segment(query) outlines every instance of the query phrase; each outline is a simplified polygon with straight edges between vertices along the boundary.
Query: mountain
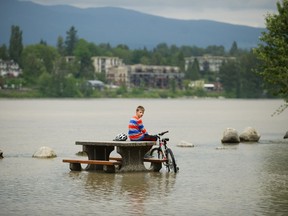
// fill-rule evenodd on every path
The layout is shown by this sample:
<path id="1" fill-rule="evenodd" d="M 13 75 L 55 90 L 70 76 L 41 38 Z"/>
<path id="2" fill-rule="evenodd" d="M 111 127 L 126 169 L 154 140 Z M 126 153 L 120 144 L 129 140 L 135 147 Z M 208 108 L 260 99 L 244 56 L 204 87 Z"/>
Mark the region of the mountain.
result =
<path id="1" fill-rule="evenodd" d="M 184 45 L 202 47 L 204 48 L 210 45 L 222 45 L 226 48 L 229 49 L 235 40 L 239 48 L 248 48 L 255 47 L 259 41 L 258 38 L 265 29 L 240 25 L 236 25 L 206 20 L 182 20 L 165 18 L 146 14 L 130 10 L 110 7 L 82 9 L 74 7 L 61 5 L 55 6 L 45 6 L 30 2 L 13 0 L 0 0 L 0 44 L 9 44 L 12 25 L 18 25 L 24 34 L 22 36 L 24 45 L 39 43 L 41 39 L 45 41 L 50 45 L 56 46 L 58 36 L 66 37 L 66 33 L 72 25 L 76 28 L 78 37 L 97 44 L 104 43 L 109 43 L 113 46 L 120 44 L 128 45 L 131 48 L 152 48 L 161 43 L 180 46 Z"/>

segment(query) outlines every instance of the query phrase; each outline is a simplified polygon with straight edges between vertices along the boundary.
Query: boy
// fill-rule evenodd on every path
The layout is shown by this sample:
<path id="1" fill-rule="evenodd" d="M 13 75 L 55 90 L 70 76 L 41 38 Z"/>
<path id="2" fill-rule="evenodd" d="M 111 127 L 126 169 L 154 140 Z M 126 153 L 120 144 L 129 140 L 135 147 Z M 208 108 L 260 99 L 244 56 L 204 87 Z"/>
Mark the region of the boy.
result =
<path id="1" fill-rule="evenodd" d="M 143 106 L 138 106 L 136 110 L 136 115 L 134 116 L 130 119 L 128 127 L 129 131 L 128 130 L 128 135 L 131 141 L 156 141 L 157 139 L 157 137 L 155 136 L 149 135 L 144 126 L 141 118 L 143 117 L 144 113 L 145 110 Z"/>

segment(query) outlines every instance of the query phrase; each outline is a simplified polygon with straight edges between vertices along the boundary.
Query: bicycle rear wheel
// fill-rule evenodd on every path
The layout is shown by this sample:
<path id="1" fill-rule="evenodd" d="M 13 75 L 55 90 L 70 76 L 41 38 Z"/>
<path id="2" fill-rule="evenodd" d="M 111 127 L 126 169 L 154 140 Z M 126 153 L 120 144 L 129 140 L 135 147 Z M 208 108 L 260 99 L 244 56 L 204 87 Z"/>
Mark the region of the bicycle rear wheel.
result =
<path id="1" fill-rule="evenodd" d="M 171 169 L 174 173 L 177 173 L 178 169 L 178 167 L 177 167 L 173 152 L 172 151 L 170 148 L 167 148 L 166 150 L 167 160 L 166 165 L 168 168 L 169 173 Z"/>

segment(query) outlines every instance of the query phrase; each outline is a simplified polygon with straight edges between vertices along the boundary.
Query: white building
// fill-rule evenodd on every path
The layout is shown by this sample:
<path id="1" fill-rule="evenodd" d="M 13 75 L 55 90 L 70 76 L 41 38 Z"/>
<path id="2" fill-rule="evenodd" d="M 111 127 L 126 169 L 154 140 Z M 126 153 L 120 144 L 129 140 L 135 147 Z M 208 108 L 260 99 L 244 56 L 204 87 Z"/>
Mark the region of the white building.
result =
<path id="1" fill-rule="evenodd" d="M 14 62 L 13 60 L 9 60 L 5 61 L 1 59 L 0 60 L 0 76 L 5 77 L 3 76 L 7 76 L 18 77 L 22 72 L 22 71 L 18 64 L 19 63 Z"/>
<path id="2" fill-rule="evenodd" d="M 235 60 L 235 57 L 214 56 L 209 55 L 206 55 L 202 56 L 193 56 L 185 58 L 185 70 L 186 72 L 190 64 L 191 66 L 195 60 L 196 58 L 199 64 L 200 71 L 204 71 L 219 72 L 221 65 L 225 62 L 229 60 Z"/>
<path id="3" fill-rule="evenodd" d="M 92 63 L 94 67 L 96 73 L 105 73 L 107 72 L 109 68 L 113 67 L 122 66 L 123 64 L 123 60 L 117 57 L 98 56 L 97 56 L 90 58 L 92 59 Z"/>

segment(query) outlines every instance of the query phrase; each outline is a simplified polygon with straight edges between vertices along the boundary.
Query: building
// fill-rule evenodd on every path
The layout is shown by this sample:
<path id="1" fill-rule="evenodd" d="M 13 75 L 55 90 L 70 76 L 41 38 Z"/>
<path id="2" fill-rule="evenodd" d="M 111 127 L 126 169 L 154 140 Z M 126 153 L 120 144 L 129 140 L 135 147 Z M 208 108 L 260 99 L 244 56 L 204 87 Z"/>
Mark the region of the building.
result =
<path id="1" fill-rule="evenodd" d="M 120 65 L 122 66 L 115 66 L 108 69 L 106 73 L 106 79 L 108 83 L 108 84 L 113 85 L 122 86 L 120 85 L 130 86 L 130 82 L 128 72 L 128 66 L 124 65 Z"/>
<path id="2" fill-rule="evenodd" d="M 235 57 L 214 56 L 209 55 L 205 55 L 203 56 L 193 56 L 185 58 L 185 70 L 186 72 L 190 64 L 191 66 L 195 60 L 196 58 L 200 66 L 199 67 L 201 72 L 205 71 L 216 72 L 216 73 L 219 72 L 221 65 L 225 62 L 229 60 L 235 60 Z"/>
<path id="3" fill-rule="evenodd" d="M 109 68 L 114 67 L 122 66 L 123 64 L 123 60 L 117 57 L 98 56 L 97 56 L 91 58 L 92 62 L 93 65 L 96 73 L 105 73 L 107 72 Z"/>
<path id="4" fill-rule="evenodd" d="M 182 80 L 184 75 L 180 71 L 179 67 L 169 66 L 163 66 L 147 65 L 137 64 L 135 65 L 131 65 L 121 66 L 110 68 L 106 74 L 106 78 L 109 84 L 120 85 L 125 85 L 128 87 L 138 87 L 140 86 L 152 88 L 158 88 L 162 89 L 169 88 L 171 82 L 175 82 L 175 87 L 182 88 Z"/>
<path id="5" fill-rule="evenodd" d="M 14 77 L 18 77 L 22 72 L 21 68 L 19 67 L 18 63 L 17 63 L 12 60 L 4 60 L 0 59 L 0 76 L 5 77 L 5 76 Z"/>
<path id="6" fill-rule="evenodd" d="M 169 88 L 171 82 L 175 82 L 175 87 L 182 88 L 182 80 L 184 76 L 184 74 L 180 72 L 180 71 L 179 67 L 171 66 L 165 66 L 145 65 L 140 64 L 136 65 L 132 65 L 128 67 L 128 71 L 130 83 L 130 86 L 134 87 L 139 86 L 143 86 L 153 88 L 157 88 L 164 89 Z"/>

